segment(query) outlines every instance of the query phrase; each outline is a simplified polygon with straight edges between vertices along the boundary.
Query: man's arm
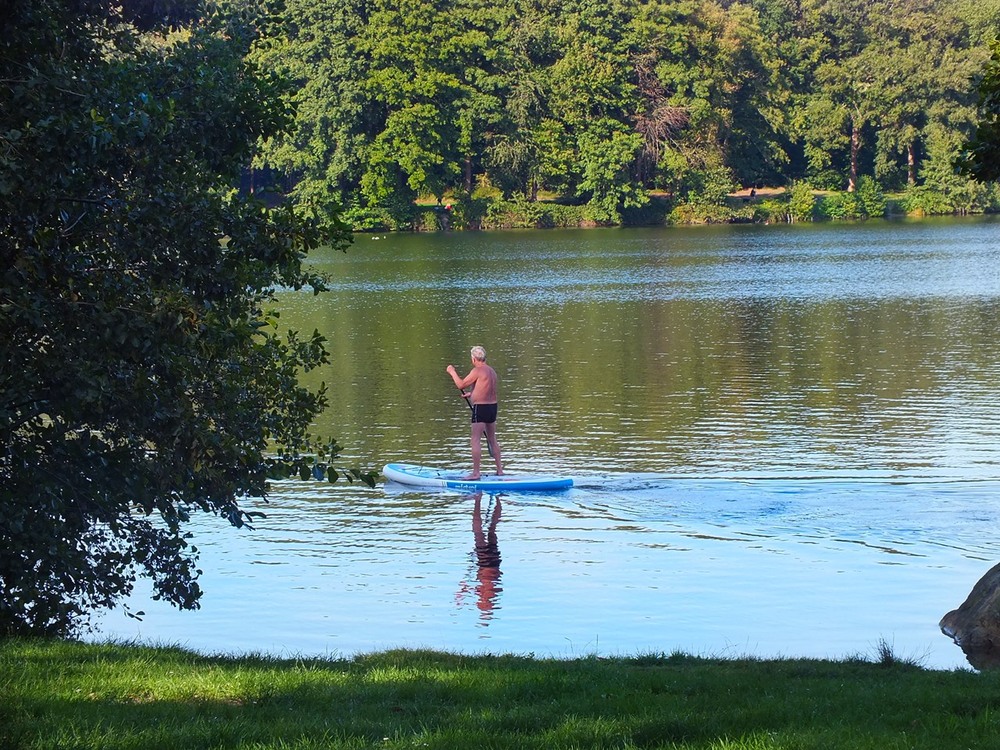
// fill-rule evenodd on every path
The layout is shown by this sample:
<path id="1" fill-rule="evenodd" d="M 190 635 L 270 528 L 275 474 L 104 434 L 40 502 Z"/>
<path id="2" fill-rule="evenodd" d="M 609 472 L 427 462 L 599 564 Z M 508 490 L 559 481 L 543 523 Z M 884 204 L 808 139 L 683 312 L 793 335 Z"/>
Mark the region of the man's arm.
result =
<path id="1" fill-rule="evenodd" d="M 474 385 L 478 379 L 478 374 L 474 368 L 464 379 L 459 376 L 453 365 L 448 365 L 446 369 L 458 389 L 463 390 L 470 385 Z"/>

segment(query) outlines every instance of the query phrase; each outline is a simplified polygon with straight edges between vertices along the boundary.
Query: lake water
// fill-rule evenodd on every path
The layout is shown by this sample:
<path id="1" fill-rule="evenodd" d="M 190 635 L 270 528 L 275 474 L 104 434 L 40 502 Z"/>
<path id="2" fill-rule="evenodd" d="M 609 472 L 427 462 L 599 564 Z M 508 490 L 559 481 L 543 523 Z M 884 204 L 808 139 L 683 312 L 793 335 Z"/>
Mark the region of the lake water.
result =
<path id="1" fill-rule="evenodd" d="M 443 369 L 449 362 L 466 372 L 469 346 L 482 343 L 501 378 L 500 439 L 509 470 L 572 473 L 578 482 L 570 492 L 474 497 L 459 493 L 292 482 L 277 484 L 257 529 L 237 531 L 212 518 L 195 524 L 206 593 L 200 611 L 180 613 L 137 596 L 131 605 L 148 613 L 141 623 L 111 612 L 95 634 L 183 645 L 204 652 L 264 651 L 282 655 L 345 655 L 394 647 L 566 657 L 684 651 L 700 655 L 833 657 L 874 654 L 882 640 L 898 655 L 938 669 L 964 666 L 964 656 L 936 626 L 1000 557 L 1000 336 L 1000 223 L 984 219 L 840 226 L 717 227 L 358 237 L 350 252 L 321 254 L 313 260 L 332 276 L 331 293 L 282 295 L 282 323 L 327 335 L 333 362 L 309 378 L 331 386 L 331 409 L 316 428 L 345 444 L 344 464 L 376 468 L 394 460 L 465 469 L 468 465 L 468 411 Z"/>

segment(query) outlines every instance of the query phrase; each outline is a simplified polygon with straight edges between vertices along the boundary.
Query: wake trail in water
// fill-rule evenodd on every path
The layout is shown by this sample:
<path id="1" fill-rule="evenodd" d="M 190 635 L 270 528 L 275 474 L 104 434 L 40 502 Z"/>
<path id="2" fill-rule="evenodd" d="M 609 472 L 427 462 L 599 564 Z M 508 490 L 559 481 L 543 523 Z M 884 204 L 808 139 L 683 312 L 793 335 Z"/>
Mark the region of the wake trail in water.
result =
<path id="1" fill-rule="evenodd" d="M 702 475 L 670 473 L 605 473 L 590 475 L 576 475 L 573 489 L 584 491 L 639 492 L 660 489 L 672 489 L 684 486 L 707 485 L 740 485 L 779 488 L 783 486 L 790 492 L 799 487 L 805 488 L 856 487 L 861 488 L 913 486 L 952 488 L 957 490 L 976 489 L 1000 489 L 1000 478 L 974 478 L 959 476 L 931 476 L 852 474 L 803 475 L 797 474 L 706 474 Z"/>

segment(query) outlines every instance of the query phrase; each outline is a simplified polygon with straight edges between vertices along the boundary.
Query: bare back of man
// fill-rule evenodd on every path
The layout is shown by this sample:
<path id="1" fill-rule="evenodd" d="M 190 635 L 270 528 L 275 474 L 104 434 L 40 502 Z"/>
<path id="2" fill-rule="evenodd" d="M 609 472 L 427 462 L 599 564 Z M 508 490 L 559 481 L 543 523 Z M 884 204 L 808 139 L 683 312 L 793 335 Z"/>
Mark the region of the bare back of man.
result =
<path id="1" fill-rule="evenodd" d="M 478 365 L 474 365 L 472 370 L 464 380 L 465 387 L 470 384 L 474 387 L 469 396 L 471 404 L 494 404 L 498 403 L 497 394 L 497 374 L 492 367 L 483 362 Z"/>

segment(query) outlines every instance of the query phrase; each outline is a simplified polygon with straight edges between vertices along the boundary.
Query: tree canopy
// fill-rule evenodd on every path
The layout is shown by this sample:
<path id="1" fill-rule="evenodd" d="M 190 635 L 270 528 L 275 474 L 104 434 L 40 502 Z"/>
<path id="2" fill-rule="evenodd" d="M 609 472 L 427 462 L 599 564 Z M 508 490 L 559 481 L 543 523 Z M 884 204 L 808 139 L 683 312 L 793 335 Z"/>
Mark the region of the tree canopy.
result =
<path id="1" fill-rule="evenodd" d="M 1000 39 L 992 43 L 991 48 L 992 54 L 979 87 L 979 117 L 977 129 L 974 137 L 966 146 L 961 162 L 964 170 L 978 179 L 985 181 L 993 181 L 1000 180 Z"/>
<path id="2" fill-rule="evenodd" d="M 416 197 L 468 196 L 479 190 L 533 201 L 542 190 L 590 207 L 593 218 L 613 223 L 657 190 L 688 201 L 712 203 L 735 187 L 807 181 L 819 189 L 854 190 L 864 174 L 890 189 L 929 187 L 957 204 L 963 202 L 948 152 L 973 133 L 976 81 L 987 56 L 986 42 L 999 30 L 1000 2 L 939 0 L 622 0 L 519 0 L 499 5 L 479 0 L 360 3 L 356 0 L 287 0 L 281 11 L 293 20 L 288 33 L 268 50 L 268 64 L 284 66 L 296 77 L 297 124 L 286 136 L 269 141 L 258 163 L 286 176 L 295 193 L 337 201 L 358 227 L 371 221 L 406 226 Z"/>
<path id="3" fill-rule="evenodd" d="M 184 526 L 194 512 L 216 513 L 238 526 L 251 520 L 244 499 L 265 496 L 268 473 L 276 468 L 275 450 L 297 460 L 316 447 L 307 430 L 326 398 L 297 384 L 297 375 L 326 361 L 322 336 L 280 331 L 268 307 L 276 288 L 322 289 L 322 282 L 302 265 L 306 252 L 321 243 L 347 244 L 346 228 L 334 218 L 299 205 L 269 209 L 234 190 L 256 144 L 290 125 L 280 80 L 247 56 L 260 39 L 260 24 L 247 13 L 223 13 L 213 6 L 198 11 L 199 23 L 149 34 L 119 14 L 111 0 L 10 0 L 0 8 L 0 513 L 0 633 L 68 633 L 81 625 L 94 608 L 110 606 L 130 591 L 138 576 L 152 578 L 156 596 L 182 607 L 196 607 L 200 594 L 195 553 Z"/>

